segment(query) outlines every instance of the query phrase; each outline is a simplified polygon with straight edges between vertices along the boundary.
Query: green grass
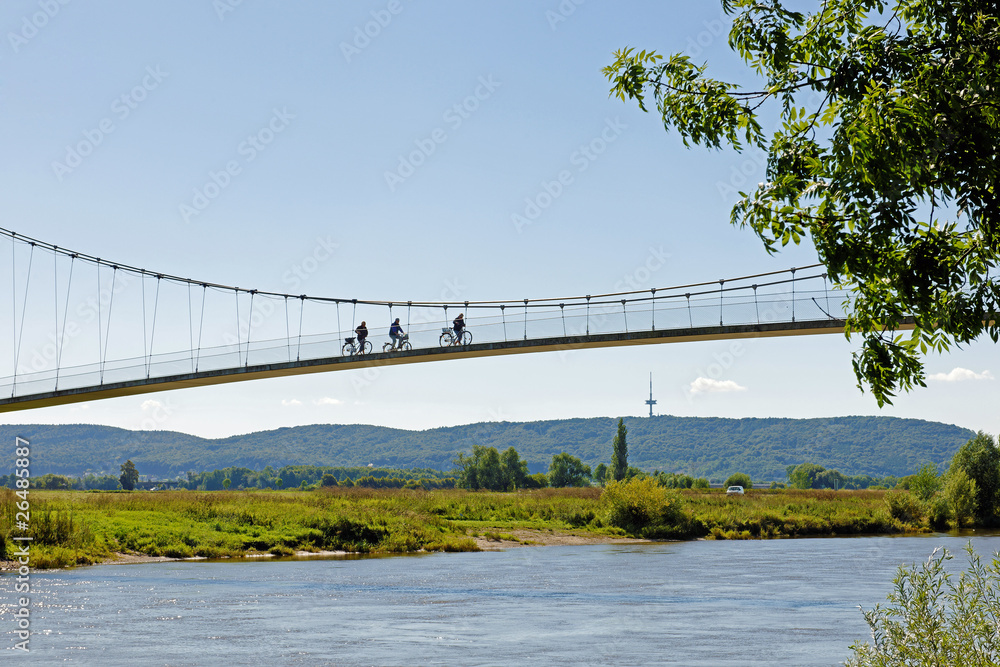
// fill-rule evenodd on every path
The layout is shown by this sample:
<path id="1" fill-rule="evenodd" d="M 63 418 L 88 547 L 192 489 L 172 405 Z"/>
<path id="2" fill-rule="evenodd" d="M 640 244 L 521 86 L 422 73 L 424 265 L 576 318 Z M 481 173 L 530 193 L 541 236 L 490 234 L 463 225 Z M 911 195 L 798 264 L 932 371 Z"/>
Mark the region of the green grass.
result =
<path id="1" fill-rule="evenodd" d="M 473 492 L 454 489 L 432 490 L 332 488 L 309 491 L 185 491 L 129 492 L 31 491 L 32 568 L 60 567 L 98 562 L 121 552 L 170 557 L 237 557 L 265 552 L 284 557 L 298 550 L 373 553 L 479 550 L 471 536 L 515 540 L 512 531 L 524 529 L 605 536 L 624 535 L 626 531 L 606 524 L 608 513 L 599 488 L 535 490 L 515 493 Z M 728 497 L 721 492 L 687 490 L 678 494 L 685 524 L 679 535 L 723 539 L 749 539 L 842 534 L 915 532 L 928 529 L 922 519 L 904 523 L 892 517 L 882 491 L 838 491 L 752 490 L 742 497 Z M 14 526 L 16 496 L 4 488 L 0 492 L 0 549 L 5 549 Z"/>
<path id="2" fill-rule="evenodd" d="M 893 517 L 885 500 L 886 492 L 869 490 L 840 491 L 822 490 L 749 490 L 745 496 L 728 496 L 720 492 L 700 492 L 691 490 L 682 492 L 686 510 L 692 514 L 702 534 L 719 539 L 779 538 L 818 535 L 879 534 L 927 531 L 928 527 L 919 521 L 903 522 Z"/>

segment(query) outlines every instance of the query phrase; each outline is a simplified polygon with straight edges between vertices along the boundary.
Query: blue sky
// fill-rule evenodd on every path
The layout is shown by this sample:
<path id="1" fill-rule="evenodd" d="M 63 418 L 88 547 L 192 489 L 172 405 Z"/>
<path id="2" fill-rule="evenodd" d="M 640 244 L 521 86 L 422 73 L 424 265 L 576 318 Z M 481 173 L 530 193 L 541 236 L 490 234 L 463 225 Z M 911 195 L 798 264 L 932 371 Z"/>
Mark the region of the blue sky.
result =
<path id="1" fill-rule="evenodd" d="M 688 52 L 722 79 L 747 76 L 728 49 L 720 6 L 713 2 L 417 2 L 406 0 L 343 3 L 212 0 L 154 3 L 37 0 L 5 2 L 0 10 L 0 209 L 4 227 L 68 248 L 156 271 L 243 287 L 344 298 L 450 300 L 562 296 L 612 291 L 660 257 L 643 288 L 702 281 L 811 264 L 816 254 L 807 246 L 768 256 L 753 235 L 728 223 L 736 190 L 763 178 L 759 156 L 687 148 L 652 115 L 610 98 L 601 70 L 623 46 Z M 873 414 L 926 418 L 999 433 L 996 345 L 986 342 L 928 360 L 929 385 L 882 410 L 855 386 L 850 355 L 856 344 L 834 336 L 651 346 L 414 365 L 203 388 L 3 415 L 3 422 L 95 423 L 219 436 L 308 423 L 367 423 L 414 429 L 490 420 L 519 420 L 644 414 L 650 371 L 660 414 L 731 417 L 803 417 Z M 527 226 L 515 219 L 563 174 L 563 188 Z"/>

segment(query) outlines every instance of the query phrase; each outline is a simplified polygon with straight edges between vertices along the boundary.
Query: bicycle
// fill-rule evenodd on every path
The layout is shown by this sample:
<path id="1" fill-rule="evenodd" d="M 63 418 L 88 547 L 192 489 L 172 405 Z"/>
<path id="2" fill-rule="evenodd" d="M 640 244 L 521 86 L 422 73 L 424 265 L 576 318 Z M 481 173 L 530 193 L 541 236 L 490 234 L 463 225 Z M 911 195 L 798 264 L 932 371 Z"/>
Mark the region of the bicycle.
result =
<path id="1" fill-rule="evenodd" d="M 398 347 L 392 341 L 386 342 L 383 346 L 383 352 L 400 351 L 408 351 L 412 350 L 412 346 L 409 340 L 409 334 L 401 334 L 399 337 Z"/>
<path id="2" fill-rule="evenodd" d="M 452 328 L 443 328 L 442 333 L 439 340 L 440 346 L 445 347 L 455 345 L 468 345 L 472 343 L 472 334 L 467 330 L 463 330 L 460 337 L 457 337 Z"/>
<path id="3" fill-rule="evenodd" d="M 366 354 L 372 352 L 372 342 L 366 339 L 364 343 L 363 349 L 359 349 L 355 342 L 356 341 L 355 337 L 348 337 L 344 339 L 346 340 L 342 350 L 344 356 L 353 356 L 356 354 Z"/>

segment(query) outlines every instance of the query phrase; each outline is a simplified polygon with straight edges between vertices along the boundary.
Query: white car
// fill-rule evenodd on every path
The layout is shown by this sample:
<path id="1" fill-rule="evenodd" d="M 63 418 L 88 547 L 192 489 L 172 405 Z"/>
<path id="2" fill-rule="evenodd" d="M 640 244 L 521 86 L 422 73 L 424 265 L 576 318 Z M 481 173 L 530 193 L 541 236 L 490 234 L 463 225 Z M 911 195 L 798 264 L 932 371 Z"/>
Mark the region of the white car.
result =
<path id="1" fill-rule="evenodd" d="M 726 491 L 727 495 L 744 495 L 744 488 L 741 486 L 729 486 Z"/>

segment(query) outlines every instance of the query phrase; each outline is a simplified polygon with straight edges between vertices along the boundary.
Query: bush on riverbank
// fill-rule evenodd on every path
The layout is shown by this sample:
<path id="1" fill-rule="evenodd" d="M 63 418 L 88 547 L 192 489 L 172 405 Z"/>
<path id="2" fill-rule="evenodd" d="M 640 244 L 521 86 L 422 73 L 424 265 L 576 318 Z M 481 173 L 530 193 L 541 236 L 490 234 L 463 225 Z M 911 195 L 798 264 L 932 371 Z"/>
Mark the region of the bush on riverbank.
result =
<path id="1" fill-rule="evenodd" d="M 690 520 L 683 510 L 679 496 L 674 492 L 661 487 L 655 478 L 649 477 L 642 479 L 634 478 L 619 482 L 612 480 L 608 482 L 602 497 L 602 501 L 606 508 L 606 522 L 610 525 L 620 528 L 628 534 L 654 539 L 686 537 L 689 533 Z"/>
<path id="2" fill-rule="evenodd" d="M 994 557 L 989 565 L 983 565 L 970 542 L 966 549 L 969 559 L 969 568 L 958 577 L 947 574 L 944 563 L 952 557 L 946 549 L 936 553 L 920 566 L 900 567 L 894 581 L 895 587 L 888 597 L 889 605 L 885 607 L 879 605 L 863 614 L 872 632 L 873 642 L 851 645 L 854 655 L 846 664 L 853 667 L 865 667 L 883 665 L 1000 665 L 1000 636 L 997 632 L 996 611 L 1000 606 L 1000 559 Z"/>

